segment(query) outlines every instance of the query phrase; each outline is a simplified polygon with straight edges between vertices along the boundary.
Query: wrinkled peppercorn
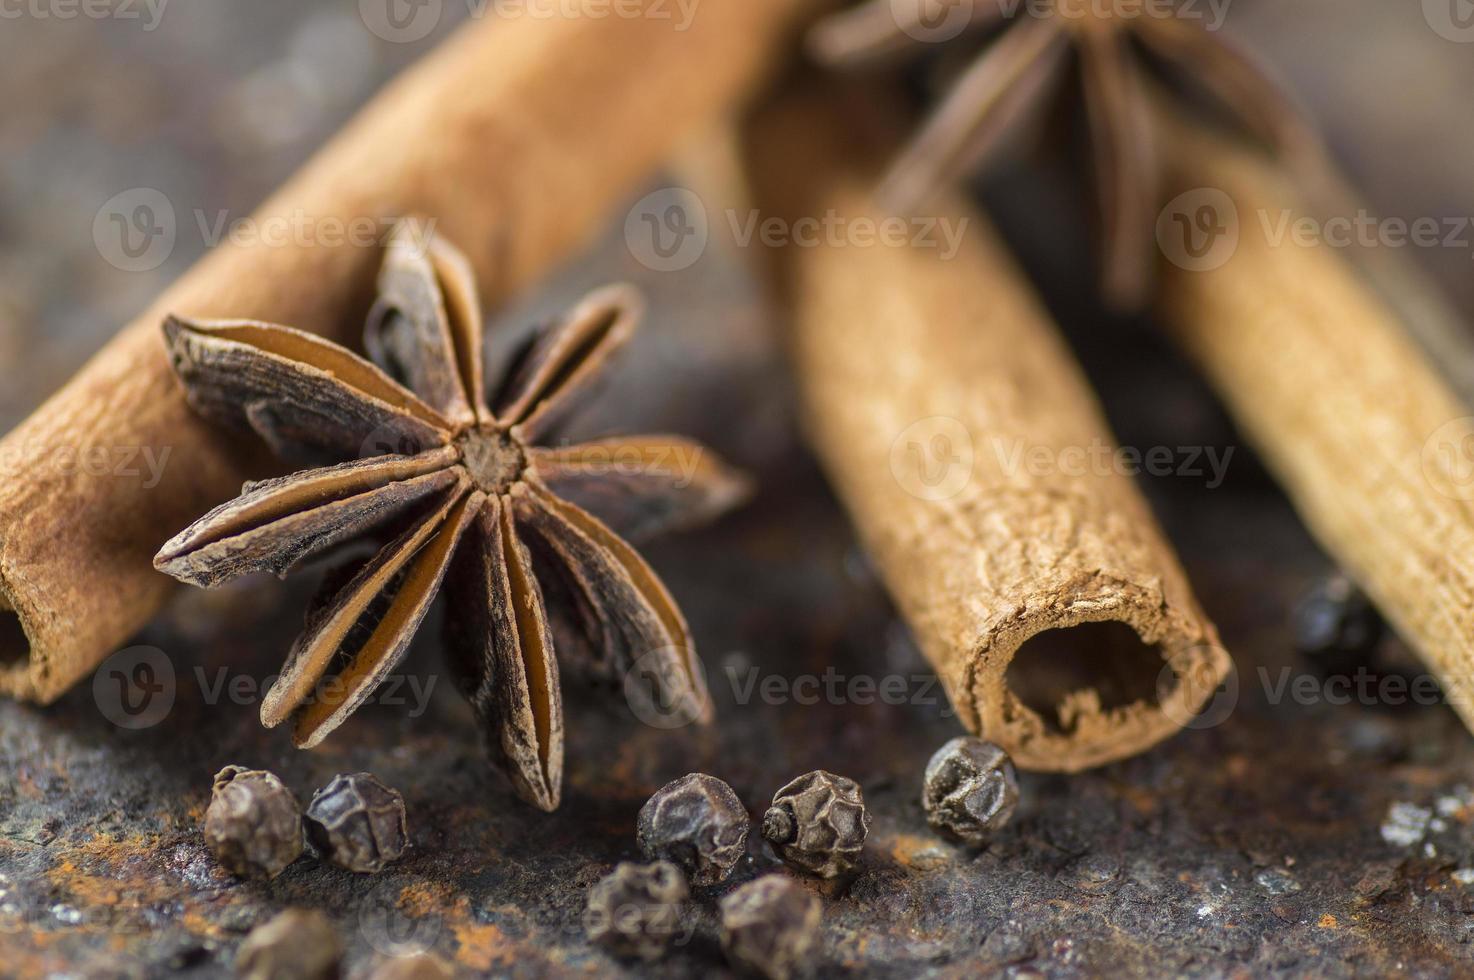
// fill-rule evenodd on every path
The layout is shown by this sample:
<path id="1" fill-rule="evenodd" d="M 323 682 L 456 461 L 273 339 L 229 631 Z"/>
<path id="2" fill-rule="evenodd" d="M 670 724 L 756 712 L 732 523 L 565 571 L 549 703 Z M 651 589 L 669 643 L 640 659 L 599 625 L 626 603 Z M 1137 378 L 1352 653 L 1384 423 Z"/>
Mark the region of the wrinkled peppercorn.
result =
<path id="1" fill-rule="evenodd" d="M 1374 653 L 1384 633 L 1384 621 L 1364 594 L 1344 575 L 1334 574 L 1312 587 L 1297 603 L 1293 615 L 1295 644 L 1299 653 L 1312 661 L 1327 675 L 1348 675 L 1375 662 Z"/>
<path id="2" fill-rule="evenodd" d="M 930 825 L 935 829 L 970 844 L 982 844 L 1011 819 L 1019 799 L 1016 774 L 1007 753 L 996 745 L 974 737 L 957 737 L 948 742 L 933 755 L 925 770 L 922 803 Z"/>
<path id="3" fill-rule="evenodd" d="M 653 960 L 660 956 L 680 930 L 681 905 L 689 895 L 685 878 L 679 867 L 670 862 L 660 861 L 645 865 L 623 862 L 590 889 L 584 923 L 590 938 L 606 946 L 617 954 Z"/>
<path id="4" fill-rule="evenodd" d="M 394 957 L 376 968 L 370 976 L 370 980 L 453 980 L 455 974 L 449 965 L 438 957 L 426 952 L 409 956 Z"/>
<path id="5" fill-rule="evenodd" d="M 335 976 L 342 951 L 338 937 L 324 914 L 316 910 L 289 909 L 253 930 L 242 943 L 235 958 L 235 969 L 241 980 L 324 980 Z"/>
<path id="6" fill-rule="evenodd" d="M 350 871 L 365 873 L 376 872 L 402 855 L 408 843 L 405 808 L 402 796 L 368 772 L 349 775 L 338 775 L 325 787 L 315 793 L 306 813 L 306 835 L 320 855 L 335 864 Z"/>
<path id="7" fill-rule="evenodd" d="M 863 848 L 871 821 L 859 786 L 855 781 L 820 770 L 796 778 L 777 792 L 763 819 L 762 832 L 778 856 L 791 865 L 824 878 L 831 878 L 852 868 Z"/>
<path id="8" fill-rule="evenodd" d="M 721 944 L 732 965 L 774 980 L 785 980 L 803 972 L 815 941 L 821 915 L 820 901 L 794 881 L 780 874 L 770 874 L 744 885 L 722 899 L 720 905 L 722 926 Z"/>
<path id="9" fill-rule="evenodd" d="M 302 810 L 294 794 L 273 773 L 228 765 L 215 776 L 211 802 L 205 815 L 204 834 L 207 843 L 219 864 L 237 876 L 270 879 L 275 877 L 303 853 Z"/>
<path id="10" fill-rule="evenodd" d="M 681 867 L 695 886 L 709 886 L 725 880 L 745 851 L 750 825 L 749 815 L 729 784 L 708 775 L 694 773 L 671 782 L 655 793 L 640 810 L 638 821 L 638 841 L 647 859 L 671 861 Z"/>

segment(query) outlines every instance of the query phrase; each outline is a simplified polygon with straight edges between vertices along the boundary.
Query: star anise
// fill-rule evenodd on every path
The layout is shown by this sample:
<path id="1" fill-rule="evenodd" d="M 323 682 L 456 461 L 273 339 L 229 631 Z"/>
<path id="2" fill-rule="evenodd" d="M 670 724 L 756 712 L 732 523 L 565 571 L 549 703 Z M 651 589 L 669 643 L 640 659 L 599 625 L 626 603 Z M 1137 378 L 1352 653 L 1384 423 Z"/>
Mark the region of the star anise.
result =
<path id="1" fill-rule="evenodd" d="M 941 186 L 987 165 L 1009 131 L 1040 110 L 1070 61 L 1070 51 L 1077 51 L 1081 90 L 1093 146 L 1093 168 L 1100 210 L 1103 293 L 1115 307 L 1134 310 L 1146 300 L 1152 280 L 1154 231 L 1161 200 L 1162 172 L 1154 136 L 1151 75 L 1164 75 L 1204 97 L 1234 124 L 1308 174 L 1324 171 L 1320 142 L 1291 101 L 1253 60 L 1206 22 L 1203 5 L 1157 0 L 868 0 L 864 5 L 832 15 L 815 26 L 810 41 L 819 58 L 832 65 L 854 66 L 874 62 L 924 43 L 933 36 L 994 38 L 956 80 L 953 87 L 891 169 L 878 195 L 898 211 L 913 211 Z"/>
<path id="2" fill-rule="evenodd" d="M 483 385 L 483 328 L 473 276 L 463 257 L 446 243 L 401 224 L 388 246 L 365 339 L 374 363 L 310 333 L 253 321 L 190 321 L 171 316 L 164 326 L 167 349 L 193 407 L 212 420 L 249 426 L 282 455 L 347 460 L 250 485 L 167 543 L 154 560 L 157 568 L 185 582 L 209 588 L 259 570 L 284 576 L 308 559 L 364 535 L 390 539 L 353 573 L 330 577 L 260 710 L 267 727 L 294 717 L 296 745 L 311 748 L 347 718 L 399 663 L 442 583 L 446 583 L 451 660 L 459 681 L 520 796 L 549 811 L 559 802 L 563 748 L 559 673 L 544 593 L 568 603 L 604 669 L 617 676 L 636 668 L 668 710 L 704 721 L 712 711 L 686 622 L 664 585 L 636 552 L 587 505 L 624 532 L 644 533 L 713 516 L 745 495 L 745 481 L 697 443 L 673 437 L 613 439 L 557 448 L 536 445 L 633 331 L 641 311 L 638 293 L 616 285 L 590 294 L 567 317 L 526 344 L 489 400 Z"/>

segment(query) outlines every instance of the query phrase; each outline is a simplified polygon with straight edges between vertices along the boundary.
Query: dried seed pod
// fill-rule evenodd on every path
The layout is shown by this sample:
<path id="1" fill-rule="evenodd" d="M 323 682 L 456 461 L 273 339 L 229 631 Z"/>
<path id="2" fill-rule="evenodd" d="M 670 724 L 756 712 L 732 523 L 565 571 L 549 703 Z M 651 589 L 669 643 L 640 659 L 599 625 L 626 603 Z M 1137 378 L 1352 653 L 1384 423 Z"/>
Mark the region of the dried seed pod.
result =
<path id="1" fill-rule="evenodd" d="M 228 765 L 215 775 L 211 802 L 205 816 L 204 836 L 217 862 L 237 876 L 270 879 L 276 877 L 303 852 L 302 809 L 295 795 L 273 773 Z"/>
<path id="2" fill-rule="evenodd" d="M 1010 758 L 1002 748 L 978 738 L 965 736 L 952 739 L 934 754 L 925 770 L 922 803 L 929 822 L 934 829 L 970 844 L 982 844 L 1011 819 L 1019 799 L 1016 774 Z"/>
<path id="3" fill-rule="evenodd" d="M 216 422 L 254 429 L 283 458 L 334 463 L 255 483 L 168 541 L 155 558 L 156 568 L 193 585 L 212 588 L 259 570 L 286 575 L 306 561 L 355 539 L 371 539 L 379 549 L 317 596 L 279 677 L 262 700 L 261 721 L 270 728 L 292 718 L 297 747 L 312 748 L 340 726 L 401 662 L 442 586 L 449 600 L 448 651 L 454 680 L 473 705 L 490 747 L 524 800 L 550 812 L 560 803 L 563 752 L 563 719 L 557 658 L 544 591 L 557 592 L 563 618 L 578 620 L 591 655 L 611 674 L 634 676 L 683 722 L 709 720 L 711 705 L 687 624 L 665 587 L 616 528 L 641 533 L 709 518 L 746 496 L 746 481 L 692 442 L 649 436 L 551 448 L 542 439 L 628 342 L 644 307 L 636 290 L 618 285 L 597 290 L 520 350 L 502 379 L 489 385 L 482 365 L 483 325 L 473 275 L 465 257 L 419 222 L 403 221 L 388 240 L 364 341 L 373 361 L 306 332 L 253 321 L 166 319 L 164 343 L 192 406 Z M 669 463 L 687 457 L 701 461 L 693 469 Z M 313 696 L 323 684 L 337 689 L 331 697 Z M 640 463 L 612 469 L 610 458 Z"/>
<path id="4" fill-rule="evenodd" d="M 710 886 L 725 880 L 745 852 L 750 826 L 749 815 L 732 788 L 722 780 L 705 774 L 693 773 L 669 783 L 654 794 L 641 809 L 638 820 L 638 841 L 647 859 L 670 861 L 680 866 L 695 886 Z"/>
<path id="5" fill-rule="evenodd" d="M 617 954 L 653 960 L 661 955 L 679 930 L 680 908 L 689 893 L 685 878 L 679 867 L 665 860 L 644 865 L 622 862 L 590 890 L 584 922 L 590 939 L 606 946 Z"/>
<path id="6" fill-rule="evenodd" d="M 796 882 L 780 874 L 770 874 L 744 885 L 722 899 L 720 906 L 722 920 L 721 943 L 731 965 L 774 980 L 784 980 L 804 972 L 820 923 L 821 909 L 819 900 Z"/>
<path id="7" fill-rule="evenodd" d="M 316 792 L 307 810 L 305 822 L 308 838 L 316 850 L 334 864 L 351 871 L 367 873 L 376 872 L 402 855 L 408 843 L 405 808 L 402 796 L 369 773 L 336 776 L 326 787 Z"/>
<path id="8" fill-rule="evenodd" d="M 831 878 L 853 868 L 863 847 L 871 821 L 859 785 L 853 780 L 819 770 L 799 777 L 778 791 L 763 819 L 762 832 L 778 856 L 791 865 L 824 878 Z"/>
<path id="9" fill-rule="evenodd" d="M 242 980 L 324 980 L 335 977 L 342 950 L 338 937 L 326 916 L 318 910 L 288 909 L 252 931 L 241 944 L 235 960 L 235 971 Z"/>

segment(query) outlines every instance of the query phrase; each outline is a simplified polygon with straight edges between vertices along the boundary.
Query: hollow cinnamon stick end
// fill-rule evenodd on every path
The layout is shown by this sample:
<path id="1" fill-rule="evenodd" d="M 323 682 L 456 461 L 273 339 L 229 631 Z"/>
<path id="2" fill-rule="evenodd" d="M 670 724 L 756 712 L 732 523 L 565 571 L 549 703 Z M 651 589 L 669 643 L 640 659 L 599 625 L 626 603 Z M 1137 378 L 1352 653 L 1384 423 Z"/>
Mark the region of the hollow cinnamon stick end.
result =
<path id="1" fill-rule="evenodd" d="M 69 682 L 56 683 L 55 650 L 48 647 L 33 615 L 27 615 L 5 578 L 0 575 L 0 695 L 42 703 L 50 703 L 65 689 Z"/>
<path id="2" fill-rule="evenodd" d="M 162 603 L 173 587 L 172 581 L 158 574 L 136 581 L 119 600 L 116 594 L 77 586 L 69 589 L 52 587 L 48 573 L 22 581 L 0 561 L 0 696 L 42 704 L 51 704 L 79 682 L 89 677 L 108 656 L 120 648 L 117 637 L 130 637 Z"/>
<path id="3" fill-rule="evenodd" d="M 1053 592 L 1021 602 L 1015 615 L 990 627 L 980 639 L 952 696 L 969 728 L 1006 749 L 1021 769 L 1072 773 L 1133 756 L 1187 727 L 1205 727 L 1218 723 L 1231 703 L 1232 685 L 1220 692 L 1233 667 L 1211 624 L 1195 609 L 1184 610 L 1164 601 L 1161 592 L 1129 582 L 1099 582 L 1082 591 Z"/>

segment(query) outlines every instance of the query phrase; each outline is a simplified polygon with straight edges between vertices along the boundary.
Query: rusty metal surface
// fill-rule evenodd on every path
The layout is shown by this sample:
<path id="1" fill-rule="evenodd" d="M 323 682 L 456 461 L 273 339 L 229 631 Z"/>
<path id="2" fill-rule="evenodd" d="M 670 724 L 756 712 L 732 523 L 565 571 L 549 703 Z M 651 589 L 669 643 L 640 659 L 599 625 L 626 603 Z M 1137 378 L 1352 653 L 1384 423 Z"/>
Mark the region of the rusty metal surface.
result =
<path id="1" fill-rule="evenodd" d="M 407 680 L 310 754 L 256 725 L 257 698 L 295 633 L 312 581 L 250 583 L 222 594 L 187 593 L 136 642 L 160 652 L 155 724 L 133 730 L 109 670 L 47 709 L 0 702 L 0 975 L 224 976 L 246 931 L 287 905 L 324 909 L 346 944 L 345 974 L 357 977 L 398 952 L 429 947 L 472 974 L 722 976 L 714 898 L 773 865 L 756 836 L 733 881 L 695 896 L 672 954 L 648 968 L 616 962 L 583 940 L 585 890 L 619 860 L 635 857 L 635 813 L 652 790 L 691 770 L 727 779 L 756 817 L 773 791 L 797 773 L 822 766 L 861 781 L 875 821 L 861 870 L 824 886 L 819 971 L 888 977 L 1002 975 L 1449 975 L 1474 963 L 1474 816 L 1474 741 L 1445 706 L 1407 704 L 1388 677 L 1416 676 L 1417 664 L 1394 640 L 1384 646 L 1383 688 L 1364 699 L 1305 680 L 1299 696 L 1274 696 L 1286 677 L 1315 677 L 1291 652 L 1288 612 L 1295 596 L 1329 567 L 1206 393 L 1146 331 L 1108 334 L 1062 290 L 1051 295 L 1102 394 L 1123 444 L 1235 448 L 1223 486 L 1182 475 L 1144 484 L 1238 664 L 1237 679 L 1198 728 L 1139 758 L 1076 777 L 1023 775 L 1020 812 L 995 843 L 980 853 L 945 843 L 927 829 L 919 803 L 921 771 L 931 752 L 959 729 L 796 436 L 775 339 L 738 257 L 716 243 L 690 271 L 666 276 L 642 267 L 617 234 L 508 320 L 522 322 L 599 280 L 632 278 L 651 294 L 653 320 L 584 426 L 590 431 L 670 429 L 694 433 L 755 472 L 763 489 L 750 507 L 714 528 L 653 544 L 647 552 L 688 613 L 706 663 L 720 719 L 711 730 L 668 730 L 634 715 L 620 692 L 568 686 L 568 769 L 563 808 L 549 817 L 520 804 L 485 762 L 468 710 L 440 676 L 435 622 L 413 648 Z M 100 262 L 90 235 L 94 210 L 114 192 L 143 183 L 161 186 L 186 209 L 248 207 L 378 81 L 427 45 L 355 39 L 354 4 L 196 3 L 145 38 L 114 22 L 0 23 L 0 73 L 38 98 L 0 120 L 0 310 L 7 383 L 0 412 L 12 423 L 205 245 L 185 237 L 160 270 L 125 274 Z M 237 882 L 215 867 L 199 833 L 212 774 L 228 762 L 273 769 L 304 799 L 336 773 L 369 769 L 406 794 L 414 847 L 382 875 L 357 877 L 304 858 L 271 884 Z M 1474 190 L 1424 164 L 1400 174 L 1324 79 L 1348 68 L 1309 56 L 1287 65 L 1388 213 L 1473 214 Z M 302 50 L 328 51 L 353 82 L 293 130 L 267 114 L 253 143 L 222 120 L 271 80 L 264 69 Z M 1412 53 L 1424 76 L 1470 77 L 1467 53 L 1381 3 L 1337 3 L 1329 52 L 1375 32 Z M 1452 255 L 1426 257 L 1468 314 L 1474 306 Z M 999 211 L 1036 271 L 1056 260 L 1031 253 L 1023 204 Z M 1275 46 L 1283 21 L 1246 11 L 1244 20 Z"/>
<path id="2" fill-rule="evenodd" d="M 821 961 L 827 972 L 860 967 L 879 975 L 970 975 L 981 967 L 1075 977 L 1124 968 L 1140 975 L 1310 969 L 1329 974 L 1385 974 L 1397 963 L 1433 976 L 1467 963 L 1474 901 L 1452 873 L 1474 864 L 1474 750 L 1451 711 L 1435 708 L 1268 704 L 1257 673 L 1244 668 L 1235 709 L 1214 727 L 1185 734 L 1141 758 L 1075 778 L 1024 776 L 1021 812 L 993 846 L 978 854 L 941 842 L 926 828 L 919 805 L 919 771 L 931 751 L 957 730 L 810 470 L 798 463 L 765 470 L 769 485 L 790 488 L 721 527 L 654 550 L 692 619 L 712 671 L 722 720 L 712 732 L 656 730 L 633 717 L 618 695 L 575 697 L 570 705 L 569 779 L 563 808 L 550 818 L 521 805 L 485 764 L 467 712 L 451 692 L 439 689 L 423 716 L 389 704 L 366 711 L 320 750 L 306 755 L 256 726 L 251 696 L 206 703 L 221 678 L 269 676 L 294 609 L 271 608 L 270 596 L 236 625 L 187 636 L 183 609 L 142 639 L 169 653 L 177 681 L 173 711 L 154 728 L 124 732 L 101 714 L 93 690 L 78 690 L 52 710 L 0 705 L 4 767 L 0 942 L 17 974 L 146 975 L 169 963 L 209 976 L 222 971 L 245 931 L 282 906 L 303 905 L 327 910 L 348 943 L 350 972 L 411 946 L 428 945 L 472 970 L 531 976 L 628 971 L 582 941 L 583 892 L 617 860 L 634 858 L 634 816 L 646 796 L 666 780 L 695 769 L 725 777 L 754 813 L 789 776 L 821 766 L 862 781 L 875 821 L 862 870 L 852 879 L 826 887 Z M 211 773 L 227 761 L 271 768 L 304 796 L 338 772 L 371 769 L 407 795 L 415 847 L 407 858 L 379 876 L 355 876 L 303 859 L 270 885 L 238 883 L 214 866 L 199 833 Z M 1193 504 L 1193 514 L 1223 531 L 1196 536 L 1179 528 L 1192 572 L 1240 659 L 1278 675 L 1286 660 L 1285 599 L 1322 566 L 1280 504 L 1230 489 Z M 787 684 L 834 669 L 844 678 L 903 676 L 907 704 L 737 702 L 753 670 Z M 650 971 L 661 976 L 701 975 L 720 968 L 712 900 L 719 888 L 691 908 L 692 938 Z M 1381 828 L 1398 802 L 1432 810 L 1440 824 L 1408 844 L 1386 840 Z M 421 685 L 435 676 L 435 645 L 419 643 L 412 658 Z M 755 846 L 731 885 L 756 875 L 772 862 Z"/>

